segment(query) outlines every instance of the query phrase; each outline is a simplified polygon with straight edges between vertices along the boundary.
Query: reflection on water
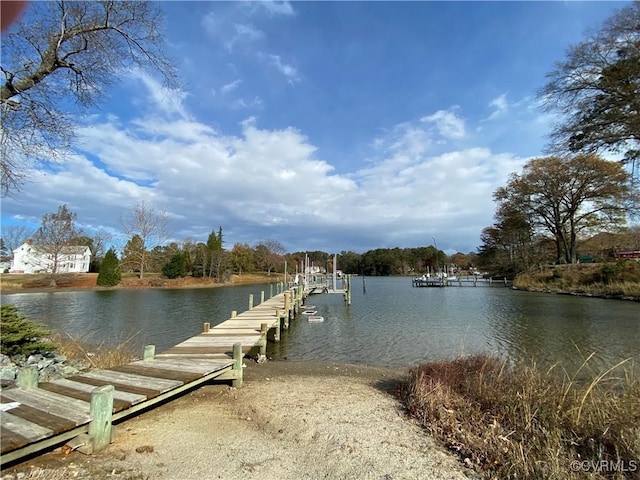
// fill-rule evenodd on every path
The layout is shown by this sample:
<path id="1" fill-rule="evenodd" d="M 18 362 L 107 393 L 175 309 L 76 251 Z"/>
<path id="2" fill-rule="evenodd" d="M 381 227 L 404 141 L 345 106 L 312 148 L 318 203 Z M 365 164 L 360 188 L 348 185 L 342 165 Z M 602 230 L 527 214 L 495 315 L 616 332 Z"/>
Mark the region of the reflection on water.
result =
<path id="1" fill-rule="evenodd" d="M 596 362 L 609 365 L 625 358 L 632 358 L 640 365 L 640 303 L 511 291 L 503 287 L 412 288 L 409 278 L 366 278 L 366 295 L 357 277 L 353 281 L 352 306 L 346 306 L 341 295 L 314 295 L 309 300 L 326 320 L 322 323 L 310 323 L 303 317 L 291 323 L 289 331 L 283 333 L 281 344 L 269 344 L 269 353 L 274 359 L 334 361 L 398 366 L 480 352 L 496 353 L 514 359 L 533 359 L 544 365 L 560 362 L 569 371 L 574 371 L 590 353 L 596 352 Z M 269 296 L 269 285 L 254 286 L 207 289 L 88 291 L 2 295 L 2 302 L 15 303 L 30 320 L 42 322 L 57 330 L 93 341 L 115 344 L 132 337 L 136 346 L 152 343 L 162 351 L 200 332 L 205 321 L 214 325 L 228 318 L 232 310 L 247 310 L 249 293 L 258 299 L 262 290 Z"/>

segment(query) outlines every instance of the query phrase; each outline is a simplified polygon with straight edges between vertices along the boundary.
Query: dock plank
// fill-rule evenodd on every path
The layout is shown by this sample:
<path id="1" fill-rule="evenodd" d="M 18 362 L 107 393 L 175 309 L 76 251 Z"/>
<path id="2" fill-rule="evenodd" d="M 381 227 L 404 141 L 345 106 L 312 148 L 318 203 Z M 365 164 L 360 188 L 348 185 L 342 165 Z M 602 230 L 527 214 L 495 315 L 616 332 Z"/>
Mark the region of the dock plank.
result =
<path id="1" fill-rule="evenodd" d="M 71 380 L 66 378 L 58 379 L 49 382 L 82 391 L 92 393 L 96 386 L 81 382 Z M 127 402 L 130 404 L 135 404 L 140 402 L 146 400 L 146 395 L 144 395 L 123 391 L 114 386 L 115 389 L 114 394 L 114 399 L 122 400 Z"/>
<path id="2" fill-rule="evenodd" d="M 11 451 L 29 444 L 30 440 L 27 438 L 14 432 L 3 426 L 1 426 L 0 431 L 0 453 L 3 454 L 7 452 Z"/>
<path id="3" fill-rule="evenodd" d="M 86 391 L 80 390 L 55 383 L 49 382 L 39 384 L 39 388 L 71 398 L 82 400 L 90 404 L 92 394 Z M 113 412 L 118 412 L 131 406 L 131 402 L 114 398 L 113 401 Z"/>
<path id="4" fill-rule="evenodd" d="M 158 390 L 161 394 L 180 386 L 185 382 L 173 379 L 154 378 L 150 376 L 124 372 L 120 370 L 112 369 L 108 370 L 99 370 L 87 372 L 79 376 L 109 381 L 117 382 L 123 384 L 140 387 L 153 390 Z"/>
<path id="5" fill-rule="evenodd" d="M 3 427 L 27 439 L 31 442 L 46 438 L 53 435 L 53 431 L 45 427 L 39 425 L 35 423 L 12 414 L 7 411 L 2 411 L 0 414 L 0 421 Z"/>
<path id="6" fill-rule="evenodd" d="M 56 393 L 47 391 L 40 388 L 26 390 L 16 389 L 10 389 L 3 391 L 3 396 L 11 401 L 15 401 L 32 407 L 45 412 L 55 412 L 55 414 L 74 422 L 77 426 L 88 422 L 92 419 L 89 414 L 89 410 L 90 404 L 87 402 L 63 396 Z"/>
<path id="7" fill-rule="evenodd" d="M 129 374 L 134 374 L 140 376 L 161 379 L 166 379 L 178 381 L 182 384 L 189 383 L 202 377 L 202 375 L 196 373 L 173 370 L 162 369 L 129 364 L 112 368 L 113 371 Z"/>
<path id="8" fill-rule="evenodd" d="M 162 393 L 160 390 L 156 389 L 142 387 L 125 383 L 116 382 L 116 381 L 103 378 L 96 378 L 81 376 L 75 376 L 73 377 L 69 377 L 69 379 L 77 382 L 82 383 L 95 387 L 107 385 L 111 385 L 119 392 L 135 394 L 142 396 L 148 399 L 156 397 Z"/>
<path id="9" fill-rule="evenodd" d="M 144 360 L 132 362 L 129 365 L 139 366 L 147 368 L 153 368 L 171 370 L 180 370 L 180 371 L 200 374 L 200 376 L 205 376 L 227 367 L 234 362 L 214 360 L 198 359 L 191 360 L 189 359 L 166 361 L 168 360 L 154 359 L 152 360 Z"/>
<path id="10" fill-rule="evenodd" d="M 71 429 L 76 426 L 75 422 L 57 415 L 24 404 L 20 404 L 16 407 L 8 410 L 12 414 L 36 423 L 50 429 L 55 433 L 63 432 Z M 0 394 L 0 396 L 2 403 L 6 403 L 6 398 Z"/>

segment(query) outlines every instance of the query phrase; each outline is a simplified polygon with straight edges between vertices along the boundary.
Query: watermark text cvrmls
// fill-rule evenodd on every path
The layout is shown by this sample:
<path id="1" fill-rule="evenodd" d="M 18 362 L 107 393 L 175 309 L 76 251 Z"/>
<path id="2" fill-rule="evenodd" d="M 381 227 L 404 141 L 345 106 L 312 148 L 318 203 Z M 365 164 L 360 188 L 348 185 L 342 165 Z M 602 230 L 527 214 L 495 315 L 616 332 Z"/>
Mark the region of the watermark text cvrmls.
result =
<path id="1" fill-rule="evenodd" d="M 640 463 L 636 460 L 573 460 L 570 465 L 570 469 L 575 472 L 600 473 L 631 473 L 640 471 Z"/>

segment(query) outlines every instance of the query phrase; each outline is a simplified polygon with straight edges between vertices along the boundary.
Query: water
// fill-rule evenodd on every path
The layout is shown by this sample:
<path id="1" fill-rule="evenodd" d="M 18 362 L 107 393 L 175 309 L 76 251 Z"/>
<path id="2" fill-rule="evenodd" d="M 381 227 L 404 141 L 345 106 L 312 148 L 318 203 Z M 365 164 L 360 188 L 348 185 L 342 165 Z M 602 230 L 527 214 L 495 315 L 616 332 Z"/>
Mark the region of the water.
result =
<path id="1" fill-rule="evenodd" d="M 559 362 L 570 371 L 575 370 L 590 353 L 596 353 L 591 366 L 610 365 L 628 357 L 640 366 L 640 303 L 512 291 L 503 287 L 412 288 L 409 278 L 366 278 L 366 294 L 360 278 L 353 277 L 352 306 L 345 305 L 342 295 L 314 295 L 308 299 L 325 319 L 324 323 L 309 323 L 303 315 L 293 322 L 279 344 L 269 344 L 269 355 L 275 359 L 332 361 L 394 366 L 402 366 L 427 361 L 446 359 L 469 353 L 493 353 L 513 359 L 535 360 L 543 365 Z M 2 302 L 16 304 L 29 319 L 44 323 L 57 330 L 93 341 L 117 343 L 130 338 L 137 347 L 152 342 L 160 352 L 202 331 L 202 322 L 219 323 L 228 318 L 231 310 L 247 310 L 249 293 L 259 302 L 261 290 L 269 294 L 269 285 L 209 289 L 83 291 L 2 295 Z"/>

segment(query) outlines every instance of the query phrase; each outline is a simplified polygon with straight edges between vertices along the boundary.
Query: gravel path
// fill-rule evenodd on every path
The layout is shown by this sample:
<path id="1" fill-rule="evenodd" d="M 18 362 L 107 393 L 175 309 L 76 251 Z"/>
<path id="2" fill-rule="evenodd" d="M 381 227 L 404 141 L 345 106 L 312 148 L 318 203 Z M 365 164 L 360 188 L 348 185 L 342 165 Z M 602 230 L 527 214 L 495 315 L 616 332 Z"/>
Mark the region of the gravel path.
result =
<path id="1" fill-rule="evenodd" d="M 440 447 L 406 416 L 397 400 L 389 393 L 402 373 L 391 369 L 350 365 L 301 362 L 268 362 L 264 365 L 249 364 L 245 371 L 245 385 L 241 390 L 223 386 L 206 386 L 119 425 L 115 443 L 106 451 L 90 456 L 52 452 L 2 472 L 2 480 L 22 478 L 96 478 L 189 480 L 250 478 L 273 479 L 466 479 L 468 471 L 451 455 Z"/>

